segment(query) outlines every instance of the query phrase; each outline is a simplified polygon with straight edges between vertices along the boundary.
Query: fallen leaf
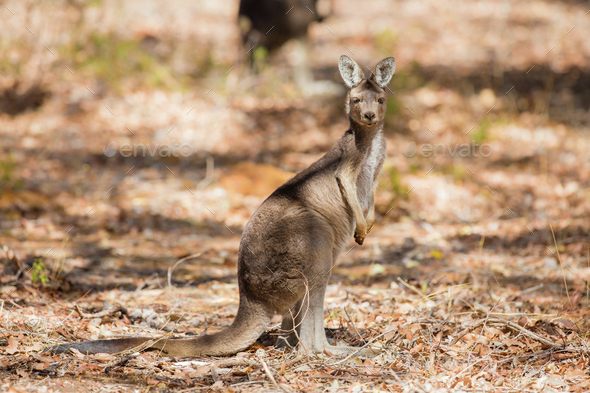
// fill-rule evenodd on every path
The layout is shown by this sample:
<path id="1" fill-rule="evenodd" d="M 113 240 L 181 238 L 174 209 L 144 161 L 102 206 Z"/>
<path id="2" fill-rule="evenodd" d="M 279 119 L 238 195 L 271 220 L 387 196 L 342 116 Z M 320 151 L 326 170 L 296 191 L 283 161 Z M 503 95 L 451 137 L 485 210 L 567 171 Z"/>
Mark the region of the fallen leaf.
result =
<path id="1" fill-rule="evenodd" d="M 89 355 L 90 358 L 98 361 L 103 363 L 112 361 L 113 360 L 116 358 L 114 355 L 105 353 L 99 353 L 97 354 Z"/>
<path id="2" fill-rule="evenodd" d="M 47 363 L 36 363 L 32 365 L 32 369 L 37 371 L 41 371 L 46 369 L 48 365 Z"/>
<path id="3" fill-rule="evenodd" d="M 552 321 L 555 324 L 563 328 L 571 330 L 576 328 L 576 325 L 571 321 L 567 319 L 563 318 L 559 318 Z"/>
<path id="4" fill-rule="evenodd" d="M 18 343 L 15 337 L 12 336 L 8 338 L 8 345 L 5 349 L 5 352 L 9 354 L 13 354 L 17 352 L 18 350 Z"/>

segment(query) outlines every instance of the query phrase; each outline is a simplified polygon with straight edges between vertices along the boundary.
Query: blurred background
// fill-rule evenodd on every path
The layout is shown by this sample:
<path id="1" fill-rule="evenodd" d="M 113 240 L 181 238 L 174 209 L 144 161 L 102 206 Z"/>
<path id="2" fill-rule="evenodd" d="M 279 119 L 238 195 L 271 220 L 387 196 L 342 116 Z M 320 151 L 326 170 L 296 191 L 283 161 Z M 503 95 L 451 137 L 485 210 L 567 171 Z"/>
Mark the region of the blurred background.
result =
<path id="1" fill-rule="evenodd" d="M 422 1 L 266 0 L 170 1 L 0 1 L 0 240 L 5 284 L 32 266 L 54 288 L 129 288 L 162 286 L 167 270 L 176 260 L 202 251 L 198 260 L 178 266 L 172 282 L 192 286 L 216 280 L 235 285 L 237 250 L 242 229 L 258 205 L 281 183 L 322 156 L 349 126 L 344 110 L 344 88 L 337 67 L 338 58 L 346 53 L 366 70 L 388 55 L 397 58 L 397 70 L 389 86 L 385 126 L 388 154 L 377 195 L 377 224 L 363 247 L 352 248 L 334 271 L 333 283 L 396 286 L 398 276 L 427 292 L 431 286 L 467 283 L 484 288 L 538 288 L 563 297 L 565 284 L 585 302 L 590 274 L 589 246 L 590 108 L 590 4 L 576 1 Z M 488 158 L 438 152 L 436 157 L 410 153 L 425 144 L 449 146 L 489 144 L 491 154 Z M 186 145 L 176 157 L 166 148 Z"/>

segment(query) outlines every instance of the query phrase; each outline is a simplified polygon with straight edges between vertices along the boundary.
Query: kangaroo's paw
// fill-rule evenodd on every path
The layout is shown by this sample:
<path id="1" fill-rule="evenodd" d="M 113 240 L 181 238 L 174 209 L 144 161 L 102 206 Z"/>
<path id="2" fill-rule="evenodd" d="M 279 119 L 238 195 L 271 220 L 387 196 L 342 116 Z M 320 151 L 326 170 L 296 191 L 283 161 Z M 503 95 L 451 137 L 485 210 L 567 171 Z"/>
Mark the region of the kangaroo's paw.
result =
<path id="1" fill-rule="evenodd" d="M 362 245 L 366 236 L 366 234 L 364 233 L 355 233 L 354 238 L 357 244 Z"/>
<path id="2" fill-rule="evenodd" d="M 372 220 L 370 219 L 367 220 L 367 225 L 368 229 L 367 230 L 367 234 L 369 234 L 373 228 L 374 226 L 374 221 L 375 223 L 374 217 Z"/>

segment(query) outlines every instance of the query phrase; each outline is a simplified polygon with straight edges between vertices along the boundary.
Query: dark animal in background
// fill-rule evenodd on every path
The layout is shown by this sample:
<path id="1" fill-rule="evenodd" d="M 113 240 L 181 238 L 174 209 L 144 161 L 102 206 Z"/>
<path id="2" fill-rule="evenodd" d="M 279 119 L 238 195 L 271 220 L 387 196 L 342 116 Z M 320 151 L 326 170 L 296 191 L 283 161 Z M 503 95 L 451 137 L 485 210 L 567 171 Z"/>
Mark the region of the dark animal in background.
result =
<path id="1" fill-rule="evenodd" d="M 303 37 L 307 35 L 308 26 L 313 22 L 318 22 L 323 19 L 319 14 L 317 10 L 317 0 L 241 0 L 239 10 L 239 17 L 246 17 L 250 22 L 249 30 L 245 32 L 242 38 L 244 42 L 249 48 L 253 46 L 262 46 L 272 51 L 278 48 L 290 39 Z"/>

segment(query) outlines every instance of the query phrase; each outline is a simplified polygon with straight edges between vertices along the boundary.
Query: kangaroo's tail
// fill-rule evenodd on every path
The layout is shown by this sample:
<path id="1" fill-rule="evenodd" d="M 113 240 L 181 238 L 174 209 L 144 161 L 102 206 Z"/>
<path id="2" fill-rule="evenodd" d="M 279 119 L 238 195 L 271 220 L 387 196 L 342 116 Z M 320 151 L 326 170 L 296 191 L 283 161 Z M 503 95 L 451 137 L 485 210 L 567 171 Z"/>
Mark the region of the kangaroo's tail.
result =
<path id="1" fill-rule="evenodd" d="M 161 339 L 146 349 L 153 349 L 160 350 L 164 356 L 179 357 L 218 356 L 232 355 L 247 348 L 256 341 L 269 325 L 275 311 L 262 304 L 253 302 L 241 297 L 237 316 L 229 327 L 215 334 L 183 339 Z M 48 348 L 50 352 L 59 353 L 67 352 L 71 349 L 76 349 L 85 354 L 107 353 L 112 354 L 118 353 L 138 346 L 155 338 L 134 337 L 108 340 L 101 340 L 64 344 Z"/>

